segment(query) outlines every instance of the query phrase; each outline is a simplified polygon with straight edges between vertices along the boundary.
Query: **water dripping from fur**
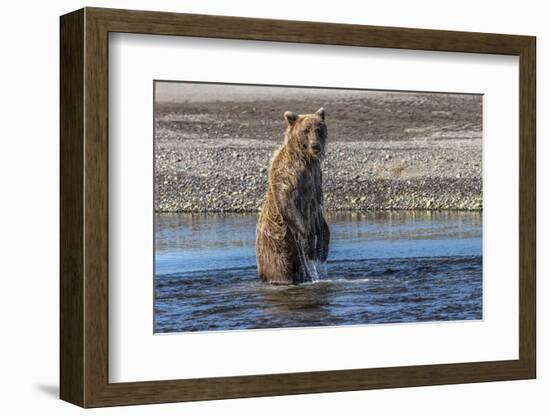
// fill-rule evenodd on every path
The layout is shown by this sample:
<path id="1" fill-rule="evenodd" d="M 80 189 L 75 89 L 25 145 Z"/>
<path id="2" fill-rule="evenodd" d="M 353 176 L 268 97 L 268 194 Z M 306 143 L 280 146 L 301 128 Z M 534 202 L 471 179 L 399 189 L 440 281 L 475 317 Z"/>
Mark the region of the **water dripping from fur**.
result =
<path id="1" fill-rule="evenodd" d="M 307 246 L 302 239 L 295 239 L 296 244 L 300 262 L 300 269 L 301 277 L 303 282 L 317 282 L 321 280 L 327 278 L 327 267 L 326 262 L 322 262 L 315 260 L 309 259 L 307 255 Z"/>

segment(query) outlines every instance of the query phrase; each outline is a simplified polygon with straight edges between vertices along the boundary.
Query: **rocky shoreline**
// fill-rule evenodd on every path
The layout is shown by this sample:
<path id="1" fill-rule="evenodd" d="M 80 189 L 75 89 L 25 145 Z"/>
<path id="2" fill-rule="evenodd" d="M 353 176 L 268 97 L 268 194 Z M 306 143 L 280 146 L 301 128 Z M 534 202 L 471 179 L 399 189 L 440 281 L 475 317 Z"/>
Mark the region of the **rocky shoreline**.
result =
<path id="1" fill-rule="evenodd" d="M 421 143 L 392 143 L 337 143 L 332 145 L 323 164 L 325 209 L 329 211 L 354 210 L 388 210 L 392 209 L 411 210 L 482 210 L 482 198 L 481 161 L 461 162 L 459 157 L 478 151 L 481 144 L 469 141 L 458 149 L 455 140 L 450 146 L 448 142 L 437 143 L 437 150 L 432 146 L 427 148 Z M 159 144 L 156 156 L 156 212 L 254 212 L 260 208 L 266 190 L 269 161 L 276 146 L 254 142 L 227 139 L 220 143 L 197 140 L 175 143 Z"/>
<path id="2" fill-rule="evenodd" d="M 171 103 L 156 106 L 155 123 L 155 212 L 257 212 L 261 206 L 266 189 L 269 163 L 273 153 L 282 142 L 284 128 L 283 109 L 315 109 L 324 104 L 327 109 L 327 122 L 329 133 L 328 151 L 323 166 L 325 211 L 399 210 L 482 210 L 482 169 L 481 102 L 469 96 L 455 95 L 403 94 L 373 95 L 366 98 L 337 98 L 327 104 L 327 99 L 304 102 L 253 101 L 247 102 Z M 409 110 L 401 115 L 403 107 Z"/>

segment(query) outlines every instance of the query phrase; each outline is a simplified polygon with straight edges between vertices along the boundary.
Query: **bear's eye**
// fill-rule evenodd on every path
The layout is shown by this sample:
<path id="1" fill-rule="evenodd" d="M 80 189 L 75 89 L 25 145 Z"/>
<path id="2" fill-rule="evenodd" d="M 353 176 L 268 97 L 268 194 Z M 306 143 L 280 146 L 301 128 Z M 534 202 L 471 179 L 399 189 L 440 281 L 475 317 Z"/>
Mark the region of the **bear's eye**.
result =
<path id="1" fill-rule="evenodd" d="M 310 130 L 310 128 L 308 127 L 303 130 L 303 131 L 305 134 L 309 134 Z"/>

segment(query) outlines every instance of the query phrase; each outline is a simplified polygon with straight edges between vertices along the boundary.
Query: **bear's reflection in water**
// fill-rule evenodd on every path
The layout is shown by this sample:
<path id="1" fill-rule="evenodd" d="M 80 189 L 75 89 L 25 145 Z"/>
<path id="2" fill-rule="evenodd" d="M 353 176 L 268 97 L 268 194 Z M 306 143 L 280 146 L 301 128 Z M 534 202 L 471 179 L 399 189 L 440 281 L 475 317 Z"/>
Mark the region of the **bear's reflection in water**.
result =
<path id="1" fill-rule="evenodd" d="M 267 287 L 262 290 L 262 295 L 265 302 L 271 308 L 280 309 L 284 312 L 293 311 L 320 311 L 324 307 L 328 306 L 330 294 L 330 285 L 325 282 L 316 282 L 303 284 L 299 286 L 279 286 Z"/>
<path id="2" fill-rule="evenodd" d="M 268 286 L 262 288 L 261 293 L 265 308 L 269 311 L 272 316 L 281 318 L 292 314 L 301 320 L 303 324 L 307 326 L 320 324 L 331 319 L 331 312 L 330 308 L 331 298 L 334 294 L 330 282 L 325 282 L 307 283 L 294 286 Z"/>

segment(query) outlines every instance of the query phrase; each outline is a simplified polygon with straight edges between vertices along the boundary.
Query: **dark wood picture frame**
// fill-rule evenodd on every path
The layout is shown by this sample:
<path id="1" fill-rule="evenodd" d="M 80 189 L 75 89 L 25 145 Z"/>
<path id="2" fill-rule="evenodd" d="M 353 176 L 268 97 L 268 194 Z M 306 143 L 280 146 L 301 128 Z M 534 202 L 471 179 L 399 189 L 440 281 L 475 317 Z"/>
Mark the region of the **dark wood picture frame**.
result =
<path id="1" fill-rule="evenodd" d="M 536 252 L 535 85 L 536 41 L 534 37 L 522 36 L 336 24 L 92 8 L 86 8 L 62 16 L 60 20 L 60 114 L 60 141 L 60 395 L 62 399 L 83 407 L 91 407 L 326 392 L 536 378 L 536 278 L 535 274 Z M 511 55 L 519 56 L 520 75 L 519 132 L 520 180 L 519 193 L 519 359 L 515 360 L 298 373 L 123 383 L 110 383 L 108 377 L 108 44 L 109 32 L 115 32 L 340 45 Z"/>

